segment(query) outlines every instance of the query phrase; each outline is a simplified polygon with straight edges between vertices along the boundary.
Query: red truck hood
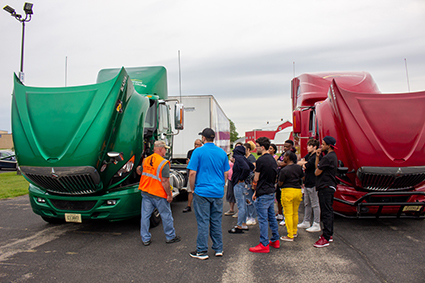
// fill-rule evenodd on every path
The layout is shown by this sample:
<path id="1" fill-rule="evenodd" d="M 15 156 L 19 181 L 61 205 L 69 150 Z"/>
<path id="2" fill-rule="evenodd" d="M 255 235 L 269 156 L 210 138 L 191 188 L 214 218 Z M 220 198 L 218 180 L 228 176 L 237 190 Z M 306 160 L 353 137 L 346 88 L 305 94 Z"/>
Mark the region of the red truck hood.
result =
<path id="1" fill-rule="evenodd" d="M 425 139 L 425 92 L 385 94 L 379 93 L 358 93 L 342 89 L 334 80 L 330 86 L 329 97 L 337 120 L 340 124 L 342 140 L 338 142 L 348 154 L 346 158 L 355 157 L 350 160 L 356 169 L 363 166 L 403 167 L 408 166 L 419 166 L 424 165 Z"/>

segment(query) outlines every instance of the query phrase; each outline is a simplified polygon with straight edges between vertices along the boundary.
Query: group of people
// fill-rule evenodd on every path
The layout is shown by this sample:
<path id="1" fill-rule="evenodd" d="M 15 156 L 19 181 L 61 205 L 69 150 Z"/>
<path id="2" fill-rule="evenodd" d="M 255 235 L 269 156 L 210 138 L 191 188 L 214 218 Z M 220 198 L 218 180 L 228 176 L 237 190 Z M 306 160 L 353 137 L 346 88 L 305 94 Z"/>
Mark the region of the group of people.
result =
<path id="1" fill-rule="evenodd" d="M 266 187 L 270 195 L 272 183 L 268 177 L 276 170 L 277 181 L 276 199 L 283 209 L 284 219 L 279 223 L 287 226 L 287 235 L 281 236 L 279 240 L 291 242 L 298 236 L 298 228 L 305 228 L 309 232 L 321 232 L 320 220 L 323 224 L 323 232 L 318 241 L 314 242 L 314 247 L 319 248 L 329 246 L 329 242 L 333 242 L 333 199 L 336 188 L 337 157 L 335 151 L 336 140 L 330 136 L 323 137 L 321 149 L 317 140 L 310 139 L 307 144 L 308 154 L 298 162 L 292 140 L 285 141 L 284 152 L 277 160 L 277 169 L 269 156 L 274 149 L 265 150 L 270 146 L 267 138 L 257 138 L 257 152 L 262 155 L 257 161 L 255 184 L 264 175 L 263 183 L 257 185 Z M 280 242 L 276 241 L 277 229 L 277 219 L 273 217 L 275 208 L 270 205 L 267 219 L 260 219 L 260 213 L 257 208 L 260 226 L 260 244 L 249 250 L 253 252 L 269 252 L 269 246 L 278 248 Z M 298 208 L 304 196 L 304 220 L 298 225 Z M 269 162 L 265 169 L 258 166 L 263 158 Z M 267 220 L 272 233 L 272 237 L 267 244 L 268 237 Z M 257 196 L 261 189 L 256 189 Z M 270 181 L 264 184 L 264 179 Z M 278 206 L 278 217 L 280 212 Z M 304 195 L 302 192 L 304 187 Z M 313 223 L 311 221 L 313 215 Z"/>
<path id="2" fill-rule="evenodd" d="M 276 249 L 280 247 L 280 241 L 294 241 L 298 228 L 305 228 L 310 232 L 321 231 L 320 220 L 323 224 L 323 233 L 314 246 L 318 248 L 328 246 L 333 234 L 333 197 L 336 187 L 337 156 L 334 152 L 336 141 L 332 136 L 324 137 L 320 148 L 317 140 L 309 140 L 307 147 L 309 153 L 298 162 L 293 145 L 288 140 L 285 144 L 284 151 L 280 157 L 275 156 L 276 150 L 265 136 L 256 140 L 255 147 L 253 142 L 235 146 L 230 162 L 226 153 L 214 144 L 215 133 L 211 128 L 206 128 L 199 134 L 203 137 L 195 142 L 195 149 L 188 156 L 188 205 L 183 212 L 188 212 L 194 209 L 198 229 L 196 250 L 190 253 L 191 258 L 208 259 L 208 236 L 212 241 L 212 247 L 217 257 L 223 256 L 222 223 L 224 187 L 229 178 L 226 198 L 230 204 L 230 210 L 224 215 L 235 215 L 234 206 L 236 202 L 238 208 L 236 225 L 228 233 L 241 233 L 249 229 L 248 225 L 255 225 L 257 216 L 260 232 L 259 244 L 248 249 L 255 253 L 268 253 L 271 246 Z M 136 171 L 141 175 L 139 188 L 142 194 L 141 238 L 144 245 L 152 243 L 149 231 L 149 218 L 156 207 L 161 215 L 167 244 L 180 241 L 174 230 L 170 204 L 172 200 L 169 178 L 169 162 L 164 158 L 167 147 L 164 141 L 157 141 L 154 145 L 154 154 L 146 158 Z M 274 206 L 275 198 L 283 209 L 284 219 L 279 219 L 281 225 L 286 225 L 287 235 L 280 237 L 278 230 L 278 217 L 281 209 L 276 216 Z M 302 199 L 302 187 L 304 187 L 304 201 L 305 209 L 304 220 L 298 225 L 298 208 Z M 251 153 L 255 148 L 259 157 L 256 161 Z M 273 236 L 269 239 L 269 227 Z M 228 174 L 232 165 L 231 178 Z M 233 197 L 229 190 L 233 192 Z"/>

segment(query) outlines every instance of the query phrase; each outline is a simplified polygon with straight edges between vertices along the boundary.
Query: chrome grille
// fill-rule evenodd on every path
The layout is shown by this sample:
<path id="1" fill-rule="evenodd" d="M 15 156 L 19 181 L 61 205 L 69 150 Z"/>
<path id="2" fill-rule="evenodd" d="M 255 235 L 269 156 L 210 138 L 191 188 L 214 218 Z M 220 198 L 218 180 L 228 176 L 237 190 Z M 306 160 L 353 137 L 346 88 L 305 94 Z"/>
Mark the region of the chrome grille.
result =
<path id="1" fill-rule="evenodd" d="M 89 166 L 83 167 L 59 167 L 55 168 L 51 167 L 21 167 L 21 171 L 35 184 L 45 190 L 52 193 L 67 195 L 85 195 L 94 193 L 102 188 L 100 181 L 100 177 L 96 169 Z"/>
<path id="2" fill-rule="evenodd" d="M 56 177 L 27 174 L 27 177 L 50 192 L 62 194 L 73 195 L 77 195 L 90 194 L 96 192 L 96 186 L 90 176 L 91 175 L 85 175 L 69 176 L 54 178 Z"/>
<path id="3" fill-rule="evenodd" d="M 362 167 L 357 171 L 357 175 L 360 181 L 363 188 L 372 191 L 400 191 L 413 189 L 416 186 L 425 181 L 425 166 L 420 166 L 416 167 Z"/>

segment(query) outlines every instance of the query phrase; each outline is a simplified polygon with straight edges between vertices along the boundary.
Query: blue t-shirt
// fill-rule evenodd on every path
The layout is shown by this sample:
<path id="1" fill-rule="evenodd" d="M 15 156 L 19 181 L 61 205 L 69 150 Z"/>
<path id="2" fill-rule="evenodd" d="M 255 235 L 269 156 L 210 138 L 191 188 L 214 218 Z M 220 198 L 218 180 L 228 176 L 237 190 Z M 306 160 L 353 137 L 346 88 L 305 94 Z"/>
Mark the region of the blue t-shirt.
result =
<path id="1" fill-rule="evenodd" d="M 197 148 L 193 153 L 188 164 L 187 168 L 196 172 L 195 188 L 194 193 L 202 197 L 221 198 L 224 196 L 224 186 L 225 184 L 224 173 L 230 170 L 230 168 L 227 156 L 224 150 L 218 147 L 213 143 L 206 143 L 201 147 Z"/>

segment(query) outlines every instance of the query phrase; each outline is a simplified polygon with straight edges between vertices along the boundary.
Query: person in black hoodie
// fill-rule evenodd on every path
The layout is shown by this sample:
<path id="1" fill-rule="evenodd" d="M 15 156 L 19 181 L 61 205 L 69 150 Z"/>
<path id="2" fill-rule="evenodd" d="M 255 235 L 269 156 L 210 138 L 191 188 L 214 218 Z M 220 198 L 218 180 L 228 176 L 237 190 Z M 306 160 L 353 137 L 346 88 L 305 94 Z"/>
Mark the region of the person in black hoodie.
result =
<path id="1" fill-rule="evenodd" d="M 247 160 L 245 156 L 245 147 L 241 146 L 237 146 L 233 151 L 233 156 L 235 160 L 233 167 L 233 173 L 231 182 L 232 182 L 237 205 L 238 209 L 238 216 L 237 225 L 233 228 L 229 230 L 229 233 L 243 233 L 244 230 L 248 230 L 248 226 L 246 224 L 247 215 L 246 202 L 246 197 L 248 194 L 248 187 L 245 181 L 249 175 L 252 170 L 254 169 L 254 165 Z"/>

